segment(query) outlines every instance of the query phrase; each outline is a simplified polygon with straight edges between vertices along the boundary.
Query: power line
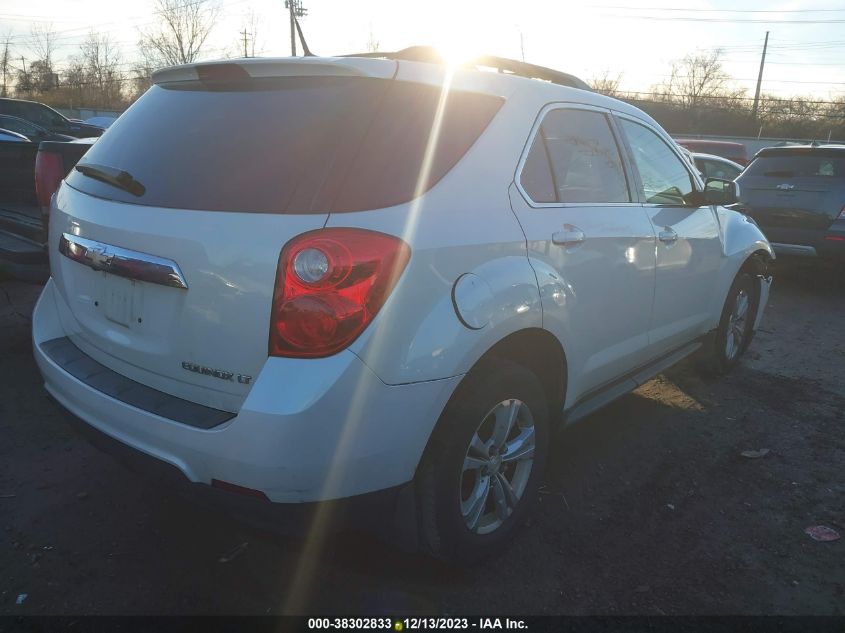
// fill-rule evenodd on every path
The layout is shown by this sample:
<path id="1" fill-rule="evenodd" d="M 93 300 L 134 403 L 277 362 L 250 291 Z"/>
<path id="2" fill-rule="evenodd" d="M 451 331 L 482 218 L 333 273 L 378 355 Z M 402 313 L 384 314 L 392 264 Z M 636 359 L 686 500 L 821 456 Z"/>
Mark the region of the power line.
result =
<path id="1" fill-rule="evenodd" d="M 599 9 L 620 9 L 631 10 L 654 11 L 669 11 L 684 12 L 707 13 L 805 13 L 828 12 L 835 12 L 844 13 L 845 9 L 794 9 L 772 10 L 753 10 L 731 9 L 691 9 L 672 7 L 647 7 L 612 5 L 605 5 L 592 7 Z"/>
<path id="2" fill-rule="evenodd" d="M 713 18 L 691 17 L 682 16 L 677 17 L 646 15 L 624 15 L 610 14 L 604 13 L 606 17 L 636 20 L 646 20 L 680 22 L 713 23 L 758 24 L 779 24 L 788 25 L 811 24 L 828 24 L 845 23 L 845 19 L 813 20 L 815 19 L 777 20 L 750 18 L 746 19 L 726 18 Z"/>

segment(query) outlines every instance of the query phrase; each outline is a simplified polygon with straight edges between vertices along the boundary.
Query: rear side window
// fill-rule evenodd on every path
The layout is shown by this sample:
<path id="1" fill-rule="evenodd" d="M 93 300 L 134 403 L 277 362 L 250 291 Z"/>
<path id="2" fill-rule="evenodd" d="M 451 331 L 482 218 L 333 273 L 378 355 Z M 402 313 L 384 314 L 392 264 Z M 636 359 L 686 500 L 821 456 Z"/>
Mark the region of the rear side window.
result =
<path id="1" fill-rule="evenodd" d="M 534 202 L 587 203 L 611 203 L 630 202 L 630 196 L 619 151 L 605 115 L 597 112 L 567 108 L 552 110 L 544 118 L 527 157 L 520 178 L 523 189 Z"/>
<path id="2" fill-rule="evenodd" d="M 767 156 L 756 157 L 746 169 L 746 175 L 752 177 L 775 178 L 845 178 L 845 156 L 841 157 L 821 155 L 795 155 Z"/>
<path id="3" fill-rule="evenodd" d="M 125 170 L 144 186 L 145 193 L 138 197 L 73 171 L 68 179 L 69 185 L 97 196 L 131 203 L 186 209 L 278 213 L 323 213 L 378 209 L 406 202 L 437 183 L 465 155 L 504 103 L 502 98 L 452 90 L 443 98 L 439 87 L 389 80 L 354 77 L 288 77 L 249 81 L 210 88 L 198 82 L 154 86 L 110 127 L 86 155 L 84 162 Z"/>

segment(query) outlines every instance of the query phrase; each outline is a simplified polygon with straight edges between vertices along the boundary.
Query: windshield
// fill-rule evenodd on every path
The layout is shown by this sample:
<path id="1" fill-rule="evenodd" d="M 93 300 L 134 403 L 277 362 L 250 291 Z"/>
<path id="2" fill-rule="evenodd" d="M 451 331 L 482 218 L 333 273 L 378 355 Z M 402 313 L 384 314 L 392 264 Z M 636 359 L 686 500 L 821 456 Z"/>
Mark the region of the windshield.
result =
<path id="1" fill-rule="evenodd" d="M 390 80 L 353 77 L 289 77 L 245 82 L 211 89 L 199 83 L 155 85 L 111 127 L 85 156 L 85 162 L 126 172 L 145 185 L 145 193 L 139 197 L 74 171 L 68 178 L 69 185 L 97 196 L 138 204 L 185 209 L 281 213 L 319 213 L 376 209 L 403 203 L 434 185 L 455 165 L 476 140 L 502 105 L 501 98 L 453 90 L 448 95 L 426 182 L 419 183 L 441 96 L 439 87 Z"/>

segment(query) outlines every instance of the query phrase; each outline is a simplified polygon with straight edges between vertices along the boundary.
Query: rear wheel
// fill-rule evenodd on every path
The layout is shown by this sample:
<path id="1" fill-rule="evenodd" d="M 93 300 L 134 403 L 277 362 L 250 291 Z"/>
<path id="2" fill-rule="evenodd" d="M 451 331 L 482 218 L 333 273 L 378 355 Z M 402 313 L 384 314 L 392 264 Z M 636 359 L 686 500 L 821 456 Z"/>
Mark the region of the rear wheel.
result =
<path id="1" fill-rule="evenodd" d="M 519 527 L 535 501 L 548 450 L 549 432 L 547 399 L 540 381 L 532 372 L 510 361 L 499 360 L 486 362 L 465 379 L 449 403 L 427 450 L 417 477 L 421 535 L 424 547 L 431 553 L 443 559 L 467 562 L 490 558 L 500 553 Z"/>
<path id="2" fill-rule="evenodd" d="M 738 362 L 747 349 L 754 335 L 753 327 L 758 308 L 759 290 L 754 277 L 750 273 L 742 271 L 737 275 L 728 293 L 713 343 L 704 356 L 705 367 L 713 373 L 725 373 L 731 370 Z"/>

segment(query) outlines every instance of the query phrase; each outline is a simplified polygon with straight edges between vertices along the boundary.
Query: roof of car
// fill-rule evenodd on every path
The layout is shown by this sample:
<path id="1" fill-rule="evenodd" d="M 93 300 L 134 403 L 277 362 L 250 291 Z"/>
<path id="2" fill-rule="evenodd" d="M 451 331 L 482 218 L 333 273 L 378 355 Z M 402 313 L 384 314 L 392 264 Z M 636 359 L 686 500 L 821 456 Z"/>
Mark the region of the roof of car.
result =
<path id="1" fill-rule="evenodd" d="M 0 101 L 12 101 L 17 102 L 34 104 L 41 105 L 46 105 L 36 101 L 21 99 L 6 97 L 0 97 Z"/>
<path id="2" fill-rule="evenodd" d="M 456 90 L 467 90 L 496 95 L 507 98 L 517 92 L 533 92 L 547 102 L 571 102 L 607 108 L 630 115 L 655 125 L 654 119 L 636 107 L 624 102 L 592 91 L 586 83 L 574 76 L 547 68 L 495 57 L 478 58 L 469 64 L 451 66 L 433 61 L 408 60 L 401 50 L 398 54 L 373 53 L 367 56 L 248 58 L 203 62 L 166 68 L 154 72 L 152 78 L 155 84 L 197 81 L 210 82 L 228 82 L 252 78 L 272 78 L 292 76 L 326 76 L 367 77 L 421 82 L 439 86 L 448 84 Z M 504 70 L 505 65 L 520 72 Z M 384 55 L 399 55 L 394 59 L 389 59 Z"/>
<path id="3" fill-rule="evenodd" d="M 542 80 L 561 85 L 592 91 L 591 87 L 585 82 L 574 75 L 553 69 L 512 59 L 488 55 L 483 55 L 468 59 L 459 65 L 463 67 L 475 69 L 486 68 L 494 69 L 501 73 Z M 446 65 L 447 63 L 440 52 L 436 48 L 428 46 L 415 46 L 392 52 L 383 52 L 379 51 L 346 55 L 342 57 L 374 58 L 419 62 Z"/>
<path id="4" fill-rule="evenodd" d="M 696 152 L 691 152 L 691 155 L 696 159 L 711 160 L 721 162 L 728 163 L 742 170 L 744 168 L 736 162 L 722 156 L 704 153 Z"/>
<path id="5" fill-rule="evenodd" d="M 680 144 L 695 144 L 702 143 L 714 146 L 721 146 L 727 148 L 742 148 L 746 147 L 742 143 L 733 141 L 724 141 L 707 139 L 685 138 L 675 138 L 676 142 Z"/>
<path id="6" fill-rule="evenodd" d="M 773 156 L 778 155 L 783 156 L 809 154 L 841 156 L 845 151 L 845 145 L 841 144 L 805 144 L 801 145 L 794 145 L 771 147 L 764 148 L 758 151 L 756 156 Z"/>

